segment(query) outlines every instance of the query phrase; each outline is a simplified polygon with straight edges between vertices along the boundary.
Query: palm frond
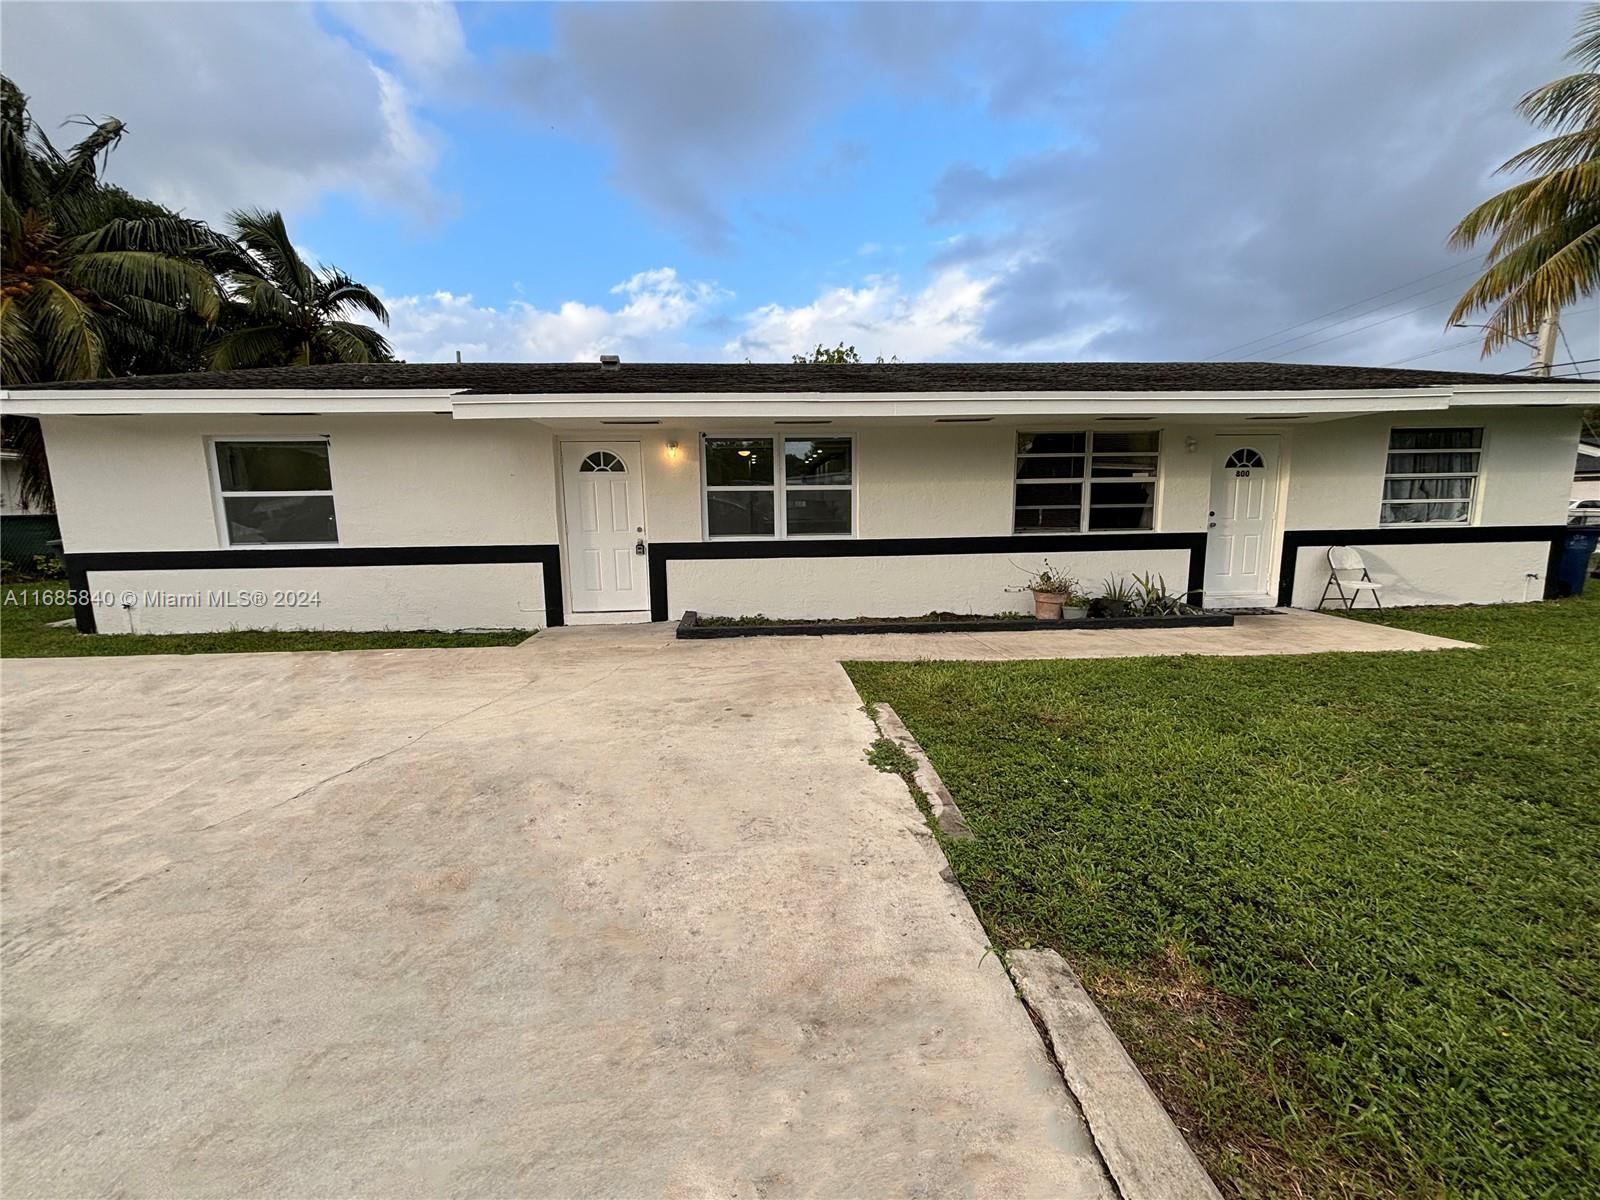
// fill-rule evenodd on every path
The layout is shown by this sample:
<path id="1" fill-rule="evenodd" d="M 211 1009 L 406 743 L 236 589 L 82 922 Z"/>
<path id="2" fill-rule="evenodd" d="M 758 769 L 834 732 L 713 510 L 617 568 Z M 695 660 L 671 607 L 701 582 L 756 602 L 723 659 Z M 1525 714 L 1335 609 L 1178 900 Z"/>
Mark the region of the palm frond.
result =
<path id="1" fill-rule="evenodd" d="M 1600 74 L 1585 72 L 1564 77 L 1530 91 L 1518 102 L 1517 111 L 1534 124 L 1558 130 L 1579 128 L 1593 123 L 1600 110 Z"/>
<path id="2" fill-rule="evenodd" d="M 36 335 L 40 350 L 40 373 L 49 380 L 72 380 L 97 378 L 104 374 L 104 358 L 95 315 L 80 299 L 52 279 L 35 279 L 33 290 L 26 304 L 28 320 Z"/>
<path id="3" fill-rule="evenodd" d="M 40 173 L 34 156 L 30 151 L 32 124 L 27 108 L 27 98 L 9 78 L 0 74 L 0 179 L 4 180 L 5 193 L 9 201 L 24 207 L 39 203 L 42 196 Z"/>
<path id="4" fill-rule="evenodd" d="M 1539 232 L 1489 267 L 1460 299 L 1447 320 L 1452 324 L 1478 309 L 1489 309 L 1483 352 L 1489 354 L 1513 338 L 1534 329 L 1547 312 L 1563 308 L 1600 290 L 1600 209 Z"/>
<path id="5" fill-rule="evenodd" d="M 1573 38 L 1573 43 L 1565 57 L 1590 71 L 1600 70 L 1600 4 L 1591 4 L 1579 15 Z"/>
<path id="6" fill-rule="evenodd" d="M 230 211 L 228 218 L 236 239 L 243 244 L 260 263 L 265 276 L 301 304 L 310 302 L 315 288 L 314 274 L 300 257 L 291 240 L 281 212 L 256 209 Z"/>
<path id="7" fill-rule="evenodd" d="M 386 339 L 372 327 L 353 322 L 332 321 L 315 331 L 314 339 L 318 361 L 344 363 L 368 363 L 392 360 L 392 353 Z"/>
<path id="8" fill-rule="evenodd" d="M 229 243 L 201 222 L 171 214 L 136 218 L 111 217 L 84 232 L 68 238 L 63 245 L 69 253 L 89 253 L 103 251 L 151 251 L 166 254 L 190 254 L 197 250 L 219 248 Z"/>
<path id="9" fill-rule="evenodd" d="M 267 325 L 237 329 L 225 334 L 207 348 L 206 357 L 211 370 L 231 370 L 263 365 L 276 365 L 284 360 L 290 349 L 290 337 L 280 325 Z"/>
<path id="10" fill-rule="evenodd" d="M 1543 173 L 1564 170 L 1592 163 L 1600 158 L 1600 113 L 1589 126 L 1538 143 L 1514 155 L 1501 166 L 1500 171 L 1529 171 Z"/>
<path id="11" fill-rule="evenodd" d="M 1475 311 L 1488 310 L 1483 350 L 1485 356 L 1520 334 L 1533 329 L 1544 316 L 1600 289 L 1600 71 L 1600 3 L 1583 10 L 1568 57 L 1587 69 L 1532 90 L 1517 105 L 1521 114 L 1557 133 L 1512 157 L 1500 169 L 1504 171 L 1529 171 L 1535 174 L 1477 205 L 1457 224 L 1448 241 L 1453 248 L 1467 249 L 1490 237 L 1482 274 L 1458 301 L 1449 318 L 1450 324 Z"/>
<path id="12" fill-rule="evenodd" d="M 220 312 L 221 296 L 216 279 L 204 266 L 191 260 L 152 251 L 119 250 L 80 254 L 68 260 L 67 267 L 73 282 L 103 297 L 133 296 L 176 307 L 186 307 L 207 322 L 215 320 Z"/>
<path id="13" fill-rule="evenodd" d="M 16 296 L 0 297 L 0 382 L 7 386 L 37 381 L 38 348 L 21 302 Z"/>
<path id="14" fill-rule="evenodd" d="M 353 280 L 342 272 L 331 268 L 322 273 L 319 307 L 323 312 L 331 314 L 343 314 L 346 309 L 366 311 L 385 324 L 389 323 L 389 316 L 386 308 L 378 297 L 370 288 Z"/>
<path id="15" fill-rule="evenodd" d="M 260 276 L 234 272 L 228 276 L 228 285 L 238 304 L 244 309 L 248 320 L 259 325 L 273 320 L 284 326 L 300 326 L 304 320 L 302 306 L 286 295 L 271 281 Z"/>
<path id="16" fill-rule="evenodd" d="M 82 123 L 90 125 L 92 130 L 65 155 L 61 170 L 56 174 L 51 183 L 52 191 L 58 197 L 71 195 L 94 187 L 98 182 L 96 159 L 108 153 L 118 145 L 125 132 L 124 123 L 115 118 L 107 117 L 96 123 L 82 117 Z"/>

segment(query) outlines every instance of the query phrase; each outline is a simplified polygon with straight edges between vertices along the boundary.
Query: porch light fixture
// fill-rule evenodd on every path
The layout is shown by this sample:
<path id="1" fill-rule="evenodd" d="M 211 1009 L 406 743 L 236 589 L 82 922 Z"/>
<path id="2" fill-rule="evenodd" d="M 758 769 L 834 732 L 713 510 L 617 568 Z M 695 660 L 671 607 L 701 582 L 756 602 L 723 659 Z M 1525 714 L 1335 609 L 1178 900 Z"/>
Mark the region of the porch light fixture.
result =
<path id="1" fill-rule="evenodd" d="M 1185 437 L 1185 445 L 1187 452 L 1192 453 L 1196 452 L 1199 445 L 1199 441 L 1197 437 L 1191 434 Z"/>
<path id="2" fill-rule="evenodd" d="M 666 452 L 669 460 L 675 460 L 679 457 L 680 449 L 679 442 L 676 439 L 670 440 L 666 443 Z"/>
<path id="3" fill-rule="evenodd" d="M 740 449 L 736 452 L 738 456 L 747 458 L 750 457 L 752 452 L 748 449 Z"/>

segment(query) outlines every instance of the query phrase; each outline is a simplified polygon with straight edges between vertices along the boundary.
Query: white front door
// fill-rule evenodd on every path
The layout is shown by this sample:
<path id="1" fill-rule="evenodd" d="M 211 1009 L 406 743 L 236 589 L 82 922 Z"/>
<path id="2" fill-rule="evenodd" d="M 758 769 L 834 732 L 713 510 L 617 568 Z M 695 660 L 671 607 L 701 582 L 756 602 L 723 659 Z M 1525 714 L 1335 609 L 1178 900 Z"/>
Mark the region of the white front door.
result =
<path id="1" fill-rule="evenodd" d="M 1221 601 L 1271 603 L 1269 588 L 1278 487 L 1279 441 L 1278 436 L 1230 435 L 1215 438 L 1204 590 L 1208 605 Z"/>
<path id="2" fill-rule="evenodd" d="M 563 442 L 562 451 L 565 505 L 566 548 L 573 611 L 580 612 L 641 611 L 649 609 L 647 559 L 639 549 L 644 543 L 644 503 L 639 442 Z"/>

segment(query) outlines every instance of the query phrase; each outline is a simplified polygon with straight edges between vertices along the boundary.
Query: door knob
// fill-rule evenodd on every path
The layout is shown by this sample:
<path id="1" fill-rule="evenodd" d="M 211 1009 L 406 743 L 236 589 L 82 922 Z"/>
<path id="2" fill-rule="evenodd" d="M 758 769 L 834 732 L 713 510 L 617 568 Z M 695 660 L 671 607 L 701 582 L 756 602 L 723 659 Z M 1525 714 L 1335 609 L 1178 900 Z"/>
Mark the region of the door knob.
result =
<path id="1" fill-rule="evenodd" d="M 1214 521 L 1209 521 L 1208 524 L 1208 528 L 1215 528 L 1217 523 Z"/>
<path id="2" fill-rule="evenodd" d="M 643 538 L 639 538 L 636 542 L 634 553 L 641 556 L 646 555 L 646 546 Z"/>

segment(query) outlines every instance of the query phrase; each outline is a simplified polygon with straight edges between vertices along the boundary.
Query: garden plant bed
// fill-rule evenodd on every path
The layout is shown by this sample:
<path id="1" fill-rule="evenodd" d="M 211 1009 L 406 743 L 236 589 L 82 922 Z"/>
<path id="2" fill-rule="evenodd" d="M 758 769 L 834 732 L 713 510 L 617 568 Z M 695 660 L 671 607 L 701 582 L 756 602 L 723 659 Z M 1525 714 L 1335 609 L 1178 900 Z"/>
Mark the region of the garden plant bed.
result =
<path id="1" fill-rule="evenodd" d="M 863 634 L 1093 630 L 1108 629 L 1197 627 L 1228 627 L 1234 624 L 1233 614 L 1219 613 L 1156 617 L 1089 618 L 1070 620 L 1040 620 L 1030 617 L 977 615 L 937 612 L 915 617 L 864 617 L 837 619 L 774 619 L 758 616 L 733 618 L 701 615 L 689 609 L 679 622 L 676 636 L 681 639 L 699 639 L 758 636 L 816 636 L 832 634 Z"/>

